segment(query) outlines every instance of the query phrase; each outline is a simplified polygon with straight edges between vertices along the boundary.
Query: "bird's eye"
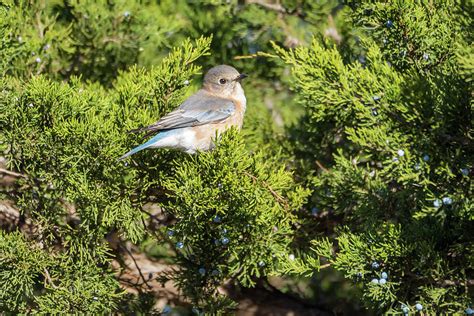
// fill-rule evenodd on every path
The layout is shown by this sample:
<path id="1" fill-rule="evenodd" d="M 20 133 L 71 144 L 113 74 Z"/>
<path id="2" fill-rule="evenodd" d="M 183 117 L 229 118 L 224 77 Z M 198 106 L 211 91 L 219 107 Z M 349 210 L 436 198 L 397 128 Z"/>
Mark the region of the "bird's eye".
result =
<path id="1" fill-rule="evenodd" d="M 219 82 L 221 84 L 226 84 L 227 80 L 225 79 L 220 79 Z"/>

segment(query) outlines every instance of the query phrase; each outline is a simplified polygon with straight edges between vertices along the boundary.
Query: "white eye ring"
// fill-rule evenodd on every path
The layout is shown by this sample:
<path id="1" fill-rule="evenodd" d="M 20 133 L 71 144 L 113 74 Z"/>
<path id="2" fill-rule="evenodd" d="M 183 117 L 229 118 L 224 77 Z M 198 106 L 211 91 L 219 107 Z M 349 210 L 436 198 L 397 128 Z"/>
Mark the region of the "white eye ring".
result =
<path id="1" fill-rule="evenodd" d="M 226 84 L 227 82 L 227 80 L 225 79 L 220 79 L 219 82 L 221 84 Z"/>

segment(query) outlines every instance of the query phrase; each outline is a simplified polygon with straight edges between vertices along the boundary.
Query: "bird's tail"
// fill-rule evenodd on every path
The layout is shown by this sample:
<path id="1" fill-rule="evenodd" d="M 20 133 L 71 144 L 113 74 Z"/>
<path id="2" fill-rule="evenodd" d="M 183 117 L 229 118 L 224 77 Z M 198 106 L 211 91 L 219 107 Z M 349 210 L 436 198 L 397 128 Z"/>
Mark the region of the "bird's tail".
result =
<path id="1" fill-rule="evenodd" d="M 166 132 L 163 132 L 156 135 L 152 138 L 143 144 L 136 147 L 125 154 L 119 158 L 118 159 L 119 161 L 124 159 L 142 150 L 152 146 L 166 135 Z"/>

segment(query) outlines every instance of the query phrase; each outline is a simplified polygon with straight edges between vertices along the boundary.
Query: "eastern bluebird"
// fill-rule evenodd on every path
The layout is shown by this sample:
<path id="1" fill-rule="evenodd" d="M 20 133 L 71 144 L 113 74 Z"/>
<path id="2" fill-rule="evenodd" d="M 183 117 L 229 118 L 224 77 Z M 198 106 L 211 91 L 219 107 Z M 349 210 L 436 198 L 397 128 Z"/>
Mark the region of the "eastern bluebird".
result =
<path id="1" fill-rule="evenodd" d="M 163 117 L 153 124 L 130 132 L 146 132 L 145 137 L 157 133 L 154 137 L 119 158 L 121 160 L 146 148 L 172 148 L 184 151 L 188 153 L 194 153 L 199 150 L 205 151 L 214 147 L 212 138 L 216 135 L 233 126 L 241 128 L 246 107 L 246 99 L 240 81 L 248 75 L 241 74 L 233 67 L 226 65 L 219 65 L 210 69 L 204 77 L 203 87 L 193 95 L 186 100 L 176 109 Z"/>

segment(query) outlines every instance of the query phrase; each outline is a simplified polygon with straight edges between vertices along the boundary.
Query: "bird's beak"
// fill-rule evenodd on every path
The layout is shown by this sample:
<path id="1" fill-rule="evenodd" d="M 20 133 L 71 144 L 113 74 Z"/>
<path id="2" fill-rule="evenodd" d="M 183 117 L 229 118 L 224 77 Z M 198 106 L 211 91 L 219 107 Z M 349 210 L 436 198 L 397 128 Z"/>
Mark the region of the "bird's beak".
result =
<path id="1" fill-rule="evenodd" d="M 241 74 L 234 79 L 234 81 L 240 82 L 241 80 L 247 77 L 248 77 L 248 75 L 241 73 L 243 74 Z"/>

